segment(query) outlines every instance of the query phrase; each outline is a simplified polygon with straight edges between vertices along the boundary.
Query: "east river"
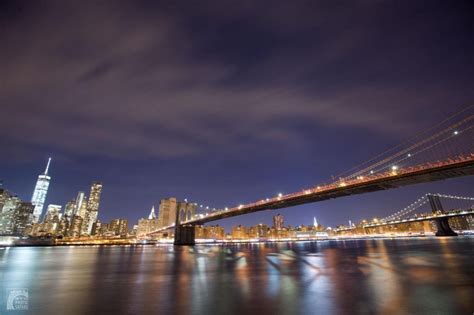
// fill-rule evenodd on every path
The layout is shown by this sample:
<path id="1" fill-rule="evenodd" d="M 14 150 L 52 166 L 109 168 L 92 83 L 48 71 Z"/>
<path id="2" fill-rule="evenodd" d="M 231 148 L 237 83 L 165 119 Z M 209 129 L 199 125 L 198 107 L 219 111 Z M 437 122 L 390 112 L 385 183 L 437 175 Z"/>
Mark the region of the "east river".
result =
<path id="1" fill-rule="evenodd" d="M 0 249 L 0 314 L 219 314 L 474 314 L 474 237 L 440 238 L 420 238 L 359 240 L 282 243 L 264 243 L 229 245 L 201 245 L 193 247 L 153 246 L 13 247 Z M 7 303 L 19 292 L 23 295 L 20 307 L 28 308 L 28 311 L 7 311 Z"/>

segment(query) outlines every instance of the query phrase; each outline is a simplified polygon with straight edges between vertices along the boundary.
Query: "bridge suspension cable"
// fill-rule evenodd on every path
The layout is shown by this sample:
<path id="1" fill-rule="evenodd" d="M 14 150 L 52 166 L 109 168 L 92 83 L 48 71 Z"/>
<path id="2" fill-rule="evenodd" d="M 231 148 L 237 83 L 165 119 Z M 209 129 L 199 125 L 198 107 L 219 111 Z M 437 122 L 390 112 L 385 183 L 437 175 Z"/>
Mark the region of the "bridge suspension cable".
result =
<path id="1" fill-rule="evenodd" d="M 349 170 L 340 174 L 336 178 L 336 182 L 343 182 L 350 179 L 357 178 L 370 175 L 384 171 L 388 169 L 396 170 L 401 163 L 418 164 L 461 154 L 471 154 L 474 143 L 470 142 L 466 147 L 465 143 L 456 153 L 453 148 L 446 145 L 448 141 L 454 142 L 464 134 L 464 139 L 468 139 L 474 127 L 472 123 L 474 117 L 473 113 L 460 120 L 458 116 L 474 108 L 473 104 L 450 116 L 434 126 L 423 131 L 406 141 L 392 148 L 387 150 Z M 421 137 L 438 129 L 448 123 L 450 124 L 439 131 L 426 138 Z M 425 153 L 424 160 L 421 153 Z M 458 120 L 453 122 L 454 117 Z"/>
<path id="2" fill-rule="evenodd" d="M 469 197 L 449 195 L 436 193 L 427 193 L 414 202 L 408 206 L 394 213 L 393 214 L 382 219 L 382 221 L 389 221 L 397 219 L 410 213 L 424 205 L 428 203 L 429 199 L 428 198 L 429 195 L 435 196 L 443 198 L 458 200 L 465 200 L 474 201 L 474 197 Z"/>

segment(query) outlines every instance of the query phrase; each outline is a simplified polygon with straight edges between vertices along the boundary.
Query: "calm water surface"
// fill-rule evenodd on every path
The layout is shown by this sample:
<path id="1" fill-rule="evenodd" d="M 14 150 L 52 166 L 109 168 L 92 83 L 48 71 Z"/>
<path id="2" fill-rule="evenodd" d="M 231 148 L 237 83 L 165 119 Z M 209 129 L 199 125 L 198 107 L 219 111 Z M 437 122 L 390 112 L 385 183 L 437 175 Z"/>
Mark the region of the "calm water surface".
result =
<path id="1" fill-rule="evenodd" d="M 106 314 L 110 313 L 157 314 L 428 314 L 474 314 L 474 237 L 459 237 L 455 238 L 438 238 L 361 240 L 285 243 L 248 244 L 219 246 L 172 247 L 174 246 L 8 248 L 0 249 L 0 273 L 1 289 L 0 314 L 20 314 L 20 312 L 6 312 L 6 299 L 10 288 L 26 288 L 29 294 L 28 314 Z"/>

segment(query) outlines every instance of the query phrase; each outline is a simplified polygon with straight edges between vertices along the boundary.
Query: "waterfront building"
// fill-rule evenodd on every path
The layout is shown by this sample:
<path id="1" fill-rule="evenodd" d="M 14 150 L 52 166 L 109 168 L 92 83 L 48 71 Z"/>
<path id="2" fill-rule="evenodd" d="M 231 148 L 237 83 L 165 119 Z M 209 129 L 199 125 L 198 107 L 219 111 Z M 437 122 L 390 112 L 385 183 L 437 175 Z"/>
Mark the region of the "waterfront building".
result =
<path id="1" fill-rule="evenodd" d="M 112 232 L 114 235 L 119 236 L 127 236 L 128 232 L 128 220 L 126 219 L 112 219 L 109 225 L 109 232 Z"/>
<path id="2" fill-rule="evenodd" d="M 225 232 L 224 228 L 218 225 L 212 226 L 207 226 L 197 225 L 195 228 L 195 238 L 198 239 L 208 239 L 221 240 L 225 239 Z"/>
<path id="3" fill-rule="evenodd" d="M 283 228 L 284 224 L 284 220 L 282 215 L 278 214 L 274 216 L 273 217 L 273 228 L 275 228 L 277 230 L 281 230 Z"/>
<path id="4" fill-rule="evenodd" d="M 470 215 L 466 216 L 466 219 L 468 223 L 469 229 L 470 230 L 474 230 L 474 215 Z"/>
<path id="5" fill-rule="evenodd" d="M 7 199 L 11 197 L 10 193 L 6 190 L 2 188 L 0 188 L 0 212 L 1 214 L 4 205 Z"/>
<path id="6" fill-rule="evenodd" d="M 239 225 L 237 226 L 233 226 L 232 229 L 231 235 L 233 239 L 244 239 L 248 238 L 247 228 L 245 226 Z"/>
<path id="7" fill-rule="evenodd" d="M 43 221 L 46 223 L 51 222 L 59 222 L 59 220 L 61 216 L 61 212 L 62 206 L 60 205 L 59 205 L 52 204 L 48 205 L 47 211 Z"/>
<path id="8" fill-rule="evenodd" d="M 31 202 L 21 202 L 15 210 L 13 226 L 13 234 L 18 235 L 26 235 L 27 230 L 31 229 L 31 225 L 33 220 L 34 207 Z"/>
<path id="9" fill-rule="evenodd" d="M 152 208 L 148 217 L 149 220 L 152 220 L 156 218 L 155 212 L 155 208 L 153 205 Z"/>
<path id="10" fill-rule="evenodd" d="M 249 237 L 252 238 L 262 238 L 267 237 L 269 236 L 269 232 L 270 230 L 268 226 L 264 224 L 260 224 L 250 227 L 248 234 Z"/>
<path id="11" fill-rule="evenodd" d="M 461 231 L 464 230 L 468 230 L 470 229 L 470 225 L 466 216 L 459 216 L 457 217 L 453 217 L 449 218 L 449 224 L 453 230 Z"/>
<path id="12" fill-rule="evenodd" d="M 217 239 L 221 240 L 225 238 L 225 229 L 222 227 L 218 225 L 213 226 L 213 225 L 209 226 L 205 226 L 205 238 L 210 239 Z"/>
<path id="13" fill-rule="evenodd" d="M 14 232 L 14 225 L 16 209 L 18 208 L 22 200 L 16 196 L 11 196 L 5 199 L 2 211 L 0 214 L 0 234 L 8 235 L 12 235 Z"/>
<path id="14" fill-rule="evenodd" d="M 77 215 L 74 215 L 72 221 L 71 225 L 68 232 L 68 236 L 75 238 L 77 238 L 81 236 L 83 220 L 83 218 Z"/>
<path id="15" fill-rule="evenodd" d="M 162 199 L 160 202 L 159 208 L 159 212 L 158 216 L 162 225 L 163 226 L 167 226 L 175 223 L 176 214 L 177 210 L 177 202 L 176 198 L 171 197 L 173 198 Z"/>
<path id="16" fill-rule="evenodd" d="M 204 239 L 206 238 L 205 227 L 201 225 L 196 225 L 195 228 L 195 239 Z"/>
<path id="17" fill-rule="evenodd" d="M 77 196 L 75 200 L 74 215 L 77 215 L 83 217 L 81 218 L 85 217 L 85 216 L 87 209 L 87 197 L 86 199 L 85 194 L 83 191 L 79 191 Z"/>
<path id="18" fill-rule="evenodd" d="M 97 220 L 101 194 L 102 190 L 102 183 L 98 182 L 92 182 L 89 198 L 87 205 L 87 211 L 85 217 L 85 223 L 83 227 L 83 231 L 88 234 L 91 234 L 92 224 Z"/>
<path id="19" fill-rule="evenodd" d="M 75 205 L 76 203 L 74 199 L 73 199 L 66 203 L 64 210 L 64 216 L 68 221 L 70 223 L 75 212 Z"/>
<path id="20" fill-rule="evenodd" d="M 101 235 L 101 231 L 102 223 L 99 219 L 93 223 L 91 233 L 90 235 L 93 236 L 99 236 Z"/>
<path id="21" fill-rule="evenodd" d="M 47 194 L 50 183 L 51 178 L 48 174 L 49 166 L 50 166 L 51 158 L 49 158 L 47 164 L 46 168 L 43 174 L 39 175 L 36 183 L 34 191 L 32 197 L 31 202 L 34 206 L 33 221 L 34 223 L 38 222 L 41 216 L 43 209 L 44 204 Z"/>
<path id="22" fill-rule="evenodd" d="M 160 219 L 155 217 L 154 219 L 145 219 L 143 218 L 138 221 L 137 233 L 136 234 L 137 238 L 142 238 L 147 237 L 148 233 L 155 231 L 161 227 L 161 223 Z"/>
<path id="23" fill-rule="evenodd" d="M 109 229 L 109 224 L 107 223 L 101 223 L 100 229 L 98 229 L 98 232 L 100 236 L 104 236 L 108 233 Z"/>
<path id="24" fill-rule="evenodd" d="M 60 218 L 56 231 L 56 235 L 59 236 L 66 236 L 68 232 L 70 225 L 70 219 L 65 215 Z"/>

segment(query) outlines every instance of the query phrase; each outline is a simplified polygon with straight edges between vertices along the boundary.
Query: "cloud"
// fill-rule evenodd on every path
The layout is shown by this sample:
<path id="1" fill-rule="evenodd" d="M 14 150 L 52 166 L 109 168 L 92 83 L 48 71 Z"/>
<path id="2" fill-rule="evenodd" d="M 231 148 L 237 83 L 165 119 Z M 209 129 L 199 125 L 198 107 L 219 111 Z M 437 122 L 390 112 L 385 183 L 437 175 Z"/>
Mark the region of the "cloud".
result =
<path id="1" fill-rule="evenodd" d="M 364 45 L 364 39 L 380 36 L 370 28 L 376 12 L 366 12 L 365 5 L 356 8 L 368 22 L 359 24 L 349 31 L 327 17 L 329 13 L 354 20 L 350 11 L 327 7 L 281 6 L 267 8 L 260 5 L 238 5 L 236 12 L 225 7 L 204 4 L 194 11 L 190 8 L 157 7 L 131 2 L 111 2 L 101 1 L 84 4 L 56 2 L 31 4 L 8 22 L 8 26 L 0 34 L 4 48 L 0 52 L 0 67 L 2 71 L 0 94 L 3 116 L 0 132 L 9 136 L 20 151 L 28 147 L 49 147 L 68 153 L 129 159 L 186 157 L 205 153 L 216 148 L 223 152 L 233 152 L 258 146 L 262 142 L 303 144 L 313 137 L 299 127 L 297 121 L 329 128 L 336 126 L 365 129 L 392 135 L 401 131 L 408 133 L 417 127 L 416 119 L 408 114 L 424 108 L 436 97 L 425 84 L 408 87 L 376 77 L 378 67 L 387 63 L 369 59 L 375 53 Z M 240 31 L 242 24 L 253 28 Z"/>

